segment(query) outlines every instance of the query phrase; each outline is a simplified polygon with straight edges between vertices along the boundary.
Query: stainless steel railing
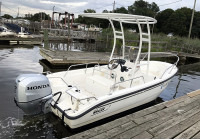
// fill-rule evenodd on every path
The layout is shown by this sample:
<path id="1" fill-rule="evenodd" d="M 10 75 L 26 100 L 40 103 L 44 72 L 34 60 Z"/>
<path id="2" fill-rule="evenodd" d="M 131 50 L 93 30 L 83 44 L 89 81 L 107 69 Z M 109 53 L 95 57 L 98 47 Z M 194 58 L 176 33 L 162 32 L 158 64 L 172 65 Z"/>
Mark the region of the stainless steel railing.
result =
<path id="1" fill-rule="evenodd" d="M 70 69 L 73 67 L 75 67 L 85 65 L 86 66 L 85 69 L 86 67 L 85 74 L 87 70 L 89 64 L 95 64 L 99 65 L 99 63 L 97 62 L 90 62 L 92 63 L 87 63 L 81 64 L 71 65 L 66 72 L 64 76 L 65 77 Z"/>
<path id="2" fill-rule="evenodd" d="M 131 88 L 133 80 L 135 79 L 142 78 L 144 83 L 145 83 L 144 76 L 139 76 L 137 77 L 136 77 L 126 80 L 118 82 L 112 85 L 110 92 L 114 89 L 117 84 L 119 84 L 129 81 L 131 81 L 130 86 Z"/>
<path id="3" fill-rule="evenodd" d="M 169 69 L 170 71 L 169 70 L 169 74 L 170 74 L 174 67 L 178 65 L 177 64 L 179 61 L 179 57 L 176 55 L 172 55 L 177 57 L 177 61 L 173 64 L 167 68 L 165 70 L 161 76 L 160 79 L 162 79 L 162 78 Z M 170 69 L 171 69 L 172 70 L 170 70 Z"/>

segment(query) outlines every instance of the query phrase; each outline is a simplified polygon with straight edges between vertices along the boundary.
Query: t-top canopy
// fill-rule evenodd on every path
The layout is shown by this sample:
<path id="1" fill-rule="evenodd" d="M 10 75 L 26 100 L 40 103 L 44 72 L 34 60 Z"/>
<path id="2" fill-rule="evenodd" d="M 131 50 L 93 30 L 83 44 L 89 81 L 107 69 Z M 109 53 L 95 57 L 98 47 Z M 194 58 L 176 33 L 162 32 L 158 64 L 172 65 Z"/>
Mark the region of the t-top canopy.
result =
<path id="1" fill-rule="evenodd" d="M 157 20 L 151 17 L 144 16 L 138 15 L 127 14 L 115 13 L 85 13 L 80 15 L 84 17 L 89 17 L 96 18 L 112 20 L 116 21 L 120 21 L 124 23 L 129 23 L 136 24 L 140 23 L 141 24 L 147 24 L 148 21 L 148 24 L 153 24 L 157 23 Z"/>

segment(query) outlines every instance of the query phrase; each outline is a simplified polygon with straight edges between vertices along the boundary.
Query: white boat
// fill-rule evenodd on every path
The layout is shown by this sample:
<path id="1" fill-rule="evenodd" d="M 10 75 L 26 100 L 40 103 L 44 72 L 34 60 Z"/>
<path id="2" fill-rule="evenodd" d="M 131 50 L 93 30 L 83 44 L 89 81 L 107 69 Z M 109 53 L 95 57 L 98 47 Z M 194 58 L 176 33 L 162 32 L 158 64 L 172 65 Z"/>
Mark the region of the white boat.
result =
<path id="1" fill-rule="evenodd" d="M 17 37 L 24 38 L 35 38 L 31 35 L 29 34 L 31 33 L 25 32 L 24 33 L 24 29 L 25 28 L 21 27 L 21 32 L 18 32 Z"/>
<path id="2" fill-rule="evenodd" d="M 3 26 L 0 26 L 0 37 L 2 37 L 15 36 L 16 34 L 16 33 L 10 30 Z"/>
<path id="3" fill-rule="evenodd" d="M 71 128 L 77 128 L 116 114 L 133 108 L 155 100 L 166 87 L 171 79 L 177 72 L 177 63 L 179 59 L 173 64 L 159 61 L 151 61 L 150 58 L 151 41 L 150 30 L 150 25 L 156 23 L 157 21 L 150 17 L 136 15 L 132 15 L 112 13 L 104 13 L 100 14 L 94 13 L 81 14 L 81 16 L 95 18 L 108 19 L 113 29 L 114 35 L 114 43 L 110 58 L 109 64 L 101 66 L 98 63 L 93 67 L 88 68 L 88 64 L 85 64 L 86 68 L 74 70 L 69 70 L 73 67 L 78 65 L 71 65 L 67 71 L 54 73 L 50 73 L 45 76 L 40 74 L 35 75 L 31 74 L 20 75 L 16 80 L 16 96 L 15 100 L 16 104 L 28 114 L 32 114 L 35 112 L 45 111 L 43 112 L 51 111 L 56 115 Z M 137 24 L 140 36 L 140 40 L 137 57 L 131 60 L 125 56 L 125 41 L 123 27 L 123 23 Z M 114 57 L 115 47 L 117 39 L 121 39 L 123 43 L 122 48 L 122 57 Z M 141 51 L 143 42 L 148 44 L 148 53 L 141 60 Z M 116 32 L 113 21 L 116 21 L 120 23 L 121 30 Z M 147 29 L 146 33 L 142 31 L 141 25 L 146 25 Z M 144 60 L 146 56 L 148 60 Z M 131 49 L 134 48 L 130 46 Z"/>

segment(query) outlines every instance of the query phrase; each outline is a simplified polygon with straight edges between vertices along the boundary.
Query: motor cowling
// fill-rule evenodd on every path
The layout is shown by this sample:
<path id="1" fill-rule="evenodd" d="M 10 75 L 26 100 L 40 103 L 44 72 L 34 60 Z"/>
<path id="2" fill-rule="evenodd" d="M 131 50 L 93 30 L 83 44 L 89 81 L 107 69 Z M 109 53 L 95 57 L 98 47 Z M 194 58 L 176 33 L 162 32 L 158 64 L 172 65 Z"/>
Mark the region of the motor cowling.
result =
<path id="1" fill-rule="evenodd" d="M 50 112 L 50 104 L 52 97 L 52 93 L 50 85 L 50 83 L 47 77 L 41 74 L 22 74 L 16 78 L 16 82 L 15 91 L 16 95 L 14 99 L 17 106 L 21 109 L 27 114 L 30 115 L 37 114 L 42 112 L 47 113 L 49 110 Z"/>

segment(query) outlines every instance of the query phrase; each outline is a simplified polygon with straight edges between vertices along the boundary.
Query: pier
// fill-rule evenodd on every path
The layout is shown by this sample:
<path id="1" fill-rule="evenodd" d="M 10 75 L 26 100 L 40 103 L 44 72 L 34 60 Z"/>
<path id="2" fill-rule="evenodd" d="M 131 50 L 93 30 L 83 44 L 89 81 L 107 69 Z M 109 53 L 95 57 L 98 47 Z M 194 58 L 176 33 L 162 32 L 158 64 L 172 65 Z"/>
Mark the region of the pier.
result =
<path id="1" fill-rule="evenodd" d="M 81 64 L 93 62 L 99 62 L 99 64 L 108 64 L 108 63 L 110 56 L 110 52 L 95 52 L 71 51 L 60 51 L 54 50 L 40 49 L 40 55 L 45 59 L 51 64 L 54 65 L 59 65 L 76 64 Z M 152 52 L 151 55 L 151 57 L 168 57 L 172 56 L 172 53 L 168 52 Z M 141 54 L 141 57 L 144 57 L 145 55 L 145 53 Z M 115 56 L 117 56 L 116 54 Z"/>
<path id="2" fill-rule="evenodd" d="M 74 135 L 68 138 L 73 139 L 79 138 L 86 139 L 93 139 L 106 138 L 104 139 L 113 138 L 117 138 L 130 139 L 128 138 L 137 139 L 162 139 L 160 138 L 166 139 L 170 138 L 181 139 L 188 139 L 186 138 L 199 139 L 200 137 L 200 90 L 196 90 L 186 95 L 173 100 L 167 101 L 153 106 L 131 114 L 125 116 L 115 120 L 99 126 L 90 129 Z"/>
<path id="3" fill-rule="evenodd" d="M 47 30 L 49 34 L 49 40 L 57 40 L 61 39 L 68 40 L 68 39 L 73 40 L 78 40 L 82 41 L 83 39 L 83 41 L 94 40 L 99 36 L 100 36 L 100 33 L 97 31 L 82 31 L 70 30 L 70 34 L 69 31 L 66 29 L 57 29 L 43 28 L 43 32 L 45 30 Z"/>
<path id="4" fill-rule="evenodd" d="M 59 65 L 76 64 L 81 64 L 85 63 L 98 62 L 100 64 L 107 64 L 109 60 L 110 54 L 111 53 L 99 52 L 90 52 L 72 51 L 57 51 L 42 49 L 40 49 L 40 55 L 53 65 Z"/>
<path id="5" fill-rule="evenodd" d="M 34 45 L 38 45 L 42 44 L 42 40 L 44 40 L 40 37 L 34 38 L 26 38 L 12 37 L 0 37 L 0 45 L 14 45 L 19 44 Z"/>
<path id="6" fill-rule="evenodd" d="M 197 53 L 193 54 L 189 53 L 185 53 L 181 52 L 177 55 L 180 57 L 184 57 L 187 58 L 187 57 L 200 59 L 200 55 Z"/>

